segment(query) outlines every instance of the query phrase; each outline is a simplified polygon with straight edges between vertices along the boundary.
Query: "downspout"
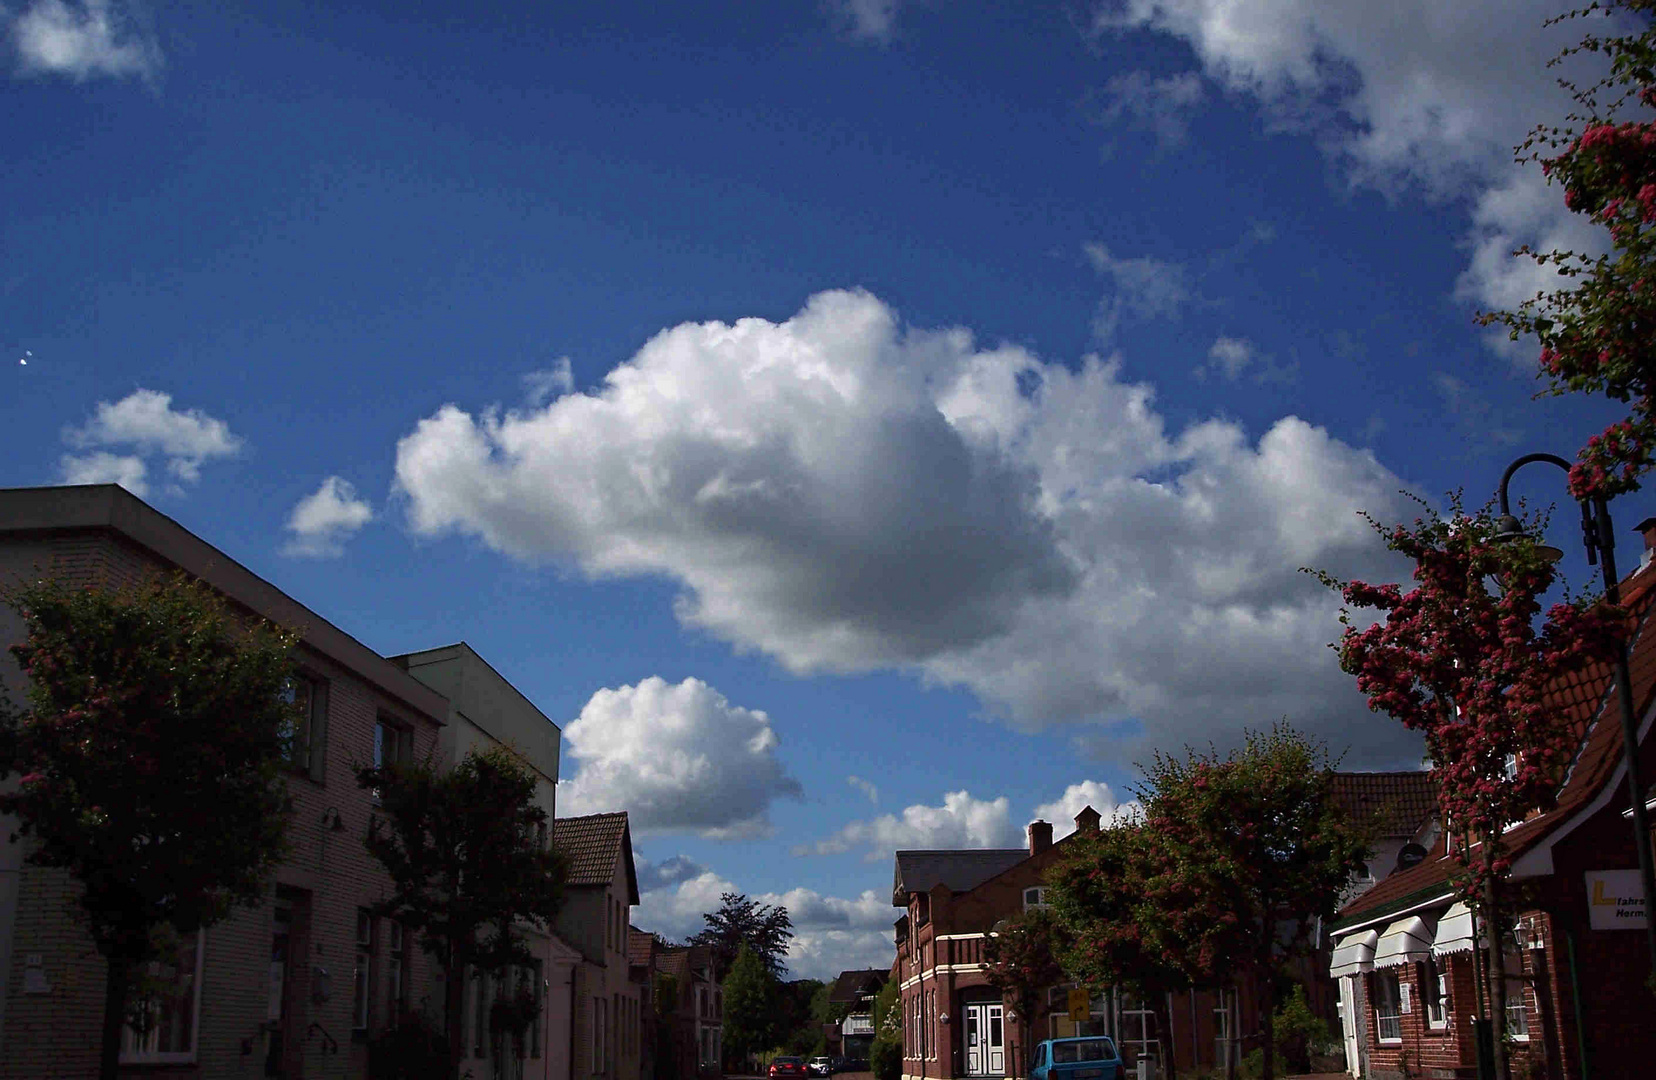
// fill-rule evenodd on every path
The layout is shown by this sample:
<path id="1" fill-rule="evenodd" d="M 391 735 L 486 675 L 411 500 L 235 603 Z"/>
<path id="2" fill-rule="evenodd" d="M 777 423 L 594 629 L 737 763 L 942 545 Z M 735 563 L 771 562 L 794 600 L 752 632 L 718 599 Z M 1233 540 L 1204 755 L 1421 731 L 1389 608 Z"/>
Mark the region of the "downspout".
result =
<path id="1" fill-rule="evenodd" d="M 1570 967 L 1570 981 L 1575 1023 L 1578 1039 L 1578 1049 L 1581 1065 L 1581 1080 L 1591 1080 L 1591 1071 L 1589 1049 L 1586 1032 L 1585 1015 L 1583 1010 L 1576 955 L 1576 935 L 1574 926 L 1566 921 L 1564 928 Z"/>
<path id="2" fill-rule="evenodd" d="M 569 1020 L 568 1080 L 575 1080 L 577 1001 L 576 991 L 575 987 L 578 964 L 570 967 L 569 989 L 570 993 Z"/>

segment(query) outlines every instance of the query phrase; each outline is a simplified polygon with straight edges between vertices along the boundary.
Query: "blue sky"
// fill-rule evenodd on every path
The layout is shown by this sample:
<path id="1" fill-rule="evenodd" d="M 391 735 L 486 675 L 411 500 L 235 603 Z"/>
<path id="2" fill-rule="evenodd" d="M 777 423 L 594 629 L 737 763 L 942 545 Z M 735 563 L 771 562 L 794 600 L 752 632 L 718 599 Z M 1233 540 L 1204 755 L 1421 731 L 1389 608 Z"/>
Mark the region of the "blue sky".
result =
<path id="1" fill-rule="evenodd" d="M 1567 109 L 1543 63 L 1571 34 L 1542 28 L 1550 3 L 1148 0 L 1055 6 L 890 0 L 714 5 L 352 5 L 13 0 L 0 10 L 0 343 L 7 355 L 0 485 L 117 481 L 386 654 L 466 639 L 565 729 L 560 811 L 630 810 L 647 890 L 636 924 L 680 936 L 729 888 L 788 904 L 800 929 L 791 968 L 811 977 L 889 961 L 893 848 L 1019 844 L 1027 821 L 1121 804 L 1152 748 L 1220 744 L 1285 717 L 1367 769 L 1418 765 L 1419 743 L 1364 707 L 1333 661 L 1336 604 L 1300 567 L 1393 579 L 1398 573 L 1355 512 L 1412 517 L 1400 490 L 1481 501 L 1512 456 L 1540 448 L 1568 455 L 1610 416 L 1601 403 L 1533 397 L 1533 350 L 1491 338 L 1471 317 L 1548 284 L 1512 248 L 1600 243 L 1510 151 L 1531 125 Z M 1542 503 L 1562 498 L 1561 479 L 1526 474 L 1522 493 Z"/>

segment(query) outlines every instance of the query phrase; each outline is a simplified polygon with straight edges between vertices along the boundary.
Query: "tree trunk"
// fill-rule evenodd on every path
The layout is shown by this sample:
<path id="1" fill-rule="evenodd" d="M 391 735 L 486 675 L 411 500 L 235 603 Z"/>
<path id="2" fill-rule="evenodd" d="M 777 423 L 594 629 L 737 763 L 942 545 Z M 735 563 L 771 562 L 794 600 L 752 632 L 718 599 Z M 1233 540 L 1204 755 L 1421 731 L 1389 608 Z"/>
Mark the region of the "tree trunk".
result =
<path id="1" fill-rule="evenodd" d="M 110 956 L 107 964 L 105 1002 L 100 1049 L 99 1080 L 118 1080 L 119 1053 L 131 967 L 126 960 Z"/>
<path id="2" fill-rule="evenodd" d="M 1166 993 L 1150 995 L 1157 1003 L 1153 1008 L 1157 1026 L 1158 1044 L 1162 1052 L 1162 1060 L 1160 1064 L 1167 1080 L 1177 1080 L 1177 1073 L 1174 1055 L 1175 1051 L 1172 1038 L 1170 996 Z"/>
<path id="3" fill-rule="evenodd" d="M 460 1071 L 465 1049 L 463 1045 L 465 965 L 459 951 L 451 941 L 447 947 L 444 980 L 445 1031 L 448 1044 L 450 1080 L 460 1080 Z"/>
<path id="4" fill-rule="evenodd" d="M 1274 1080 L 1274 1022 L 1275 1002 L 1274 967 L 1268 954 L 1261 965 L 1262 1001 L 1262 1080 Z"/>
<path id="5" fill-rule="evenodd" d="M 1221 990 L 1221 1000 L 1226 1013 L 1228 1036 L 1225 1049 L 1227 1080 L 1237 1080 L 1239 1060 L 1238 1046 L 1239 1028 L 1239 1010 L 1237 1006 L 1237 993 L 1235 987 L 1228 987 Z"/>
<path id="6" fill-rule="evenodd" d="M 1506 1010 L 1507 994 L 1505 972 L 1503 940 L 1496 898 L 1496 886 L 1493 878 L 1487 878 L 1484 884 L 1485 923 L 1488 935 L 1488 963 L 1494 1068 L 1497 1080 L 1511 1080 L 1505 1038 L 1507 1022 Z"/>

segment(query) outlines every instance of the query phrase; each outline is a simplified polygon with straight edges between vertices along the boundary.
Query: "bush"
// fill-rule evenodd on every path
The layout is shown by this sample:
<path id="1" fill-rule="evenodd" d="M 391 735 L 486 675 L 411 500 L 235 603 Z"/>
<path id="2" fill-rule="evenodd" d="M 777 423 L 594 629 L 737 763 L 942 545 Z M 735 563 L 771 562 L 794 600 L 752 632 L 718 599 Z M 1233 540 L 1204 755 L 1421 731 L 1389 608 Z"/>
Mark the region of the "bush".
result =
<path id="1" fill-rule="evenodd" d="M 447 1039 L 431 1020 L 422 1013 L 410 1011 L 402 1014 L 396 1025 L 374 1036 L 368 1044 L 368 1080 L 424 1080 L 429 1077 L 445 1075 L 449 1068 Z"/>
<path id="2" fill-rule="evenodd" d="M 870 1064 L 875 1080 L 899 1080 L 901 1075 L 903 1050 L 901 1042 L 877 1037 L 872 1045 L 870 1056 Z"/>
<path id="3" fill-rule="evenodd" d="M 1329 1023 L 1314 1013 L 1310 1008 L 1303 985 L 1296 984 L 1291 994 L 1275 1014 L 1273 1028 L 1279 1056 L 1286 1069 L 1303 1072 L 1310 1070 L 1310 1056 L 1326 1054 L 1338 1042 Z"/>

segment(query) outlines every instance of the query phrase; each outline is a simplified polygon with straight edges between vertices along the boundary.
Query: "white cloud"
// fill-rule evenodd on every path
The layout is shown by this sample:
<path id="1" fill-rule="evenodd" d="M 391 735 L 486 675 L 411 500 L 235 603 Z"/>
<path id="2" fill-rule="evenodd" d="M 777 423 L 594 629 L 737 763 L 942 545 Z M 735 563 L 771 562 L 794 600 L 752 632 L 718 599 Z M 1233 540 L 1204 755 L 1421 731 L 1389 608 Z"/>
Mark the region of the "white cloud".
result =
<path id="1" fill-rule="evenodd" d="M 560 396 L 573 392 L 574 381 L 571 363 L 568 357 L 560 357 L 551 368 L 534 371 L 522 376 L 529 407 L 539 407 Z"/>
<path id="2" fill-rule="evenodd" d="M 852 37 L 882 44 L 888 43 L 896 36 L 898 11 L 902 0 L 825 0 L 826 6 L 836 22 Z"/>
<path id="3" fill-rule="evenodd" d="M 284 555 L 306 557 L 337 557 L 343 553 L 344 542 L 374 518 L 372 507 L 358 496 L 352 484 L 337 476 L 330 476 L 324 479 L 316 491 L 300 500 L 293 508 L 285 528 L 294 535 L 282 549 Z"/>
<path id="4" fill-rule="evenodd" d="M 1352 180 L 1394 195 L 1410 189 L 1433 199 L 1473 198 L 1476 207 L 1470 236 L 1471 264 L 1460 280 L 1460 296 L 1482 305 L 1501 308 L 1534 293 L 1535 269 L 1509 253 L 1525 241 L 1544 249 L 1556 242 L 1590 252 L 1602 248 L 1602 234 L 1584 227 L 1564 209 L 1558 189 L 1546 190 L 1533 166 L 1522 173 L 1513 165 L 1512 150 L 1539 123 L 1561 123 L 1572 102 L 1555 82 L 1559 75 L 1589 85 L 1601 70 L 1596 57 L 1578 57 L 1550 70 L 1548 61 L 1588 29 L 1603 30 L 1603 22 L 1573 19 L 1548 29 L 1543 22 L 1561 10 L 1555 0 L 1474 0 L 1453 4 L 1422 0 L 1377 4 L 1356 0 L 1109 0 L 1096 9 L 1094 28 L 1099 34 L 1152 29 L 1183 40 L 1195 51 L 1205 76 L 1227 89 L 1256 99 L 1275 126 L 1312 133 L 1328 155 L 1346 168 Z"/>
<path id="5" fill-rule="evenodd" d="M 1133 817 L 1140 811 L 1140 804 L 1134 799 L 1121 804 L 1107 784 L 1090 780 L 1069 786 L 1057 800 L 1035 807 L 1034 818 L 1054 824 L 1054 839 L 1062 839 L 1075 831 L 1075 816 L 1089 806 L 1100 814 L 1104 827 L 1115 821 Z"/>
<path id="6" fill-rule="evenodd" d="M 36 0 L 10 24 L 10 35 L 17 54 L 19 75 L 60 74 L 79 82 L 95 76 L 156 78 L 165 62 L 155 36 L 136 22 L 125 7 L 110 0 L 82 0 L 78 3 L 61 0 Z M 6 10 L 0 7 L 0 25 L 5 20 Z"/>
<path id="7" fill-rule="evenodd" d="M 1210 348 L 1208 355 L 1212 370 L 1233 382 L 1239 379 L 1255 358 L 1255 348 L 1246 340 L 1220 336 Z M 1209 370 L 1205 368 L 1198 371 Z"/>
<path id="8" fill-rule="evenodd" d="M 634 685 L 596 691 L 563 733 L 578 768 L 559 796 L 569 815 L 626 809 L 635 832 L 693 831 L 710 838 L 727 839 L 762 835 L 770 832 L 769 805 L 778 798 L 799 798 L 802 789 L 777 758 L 778 739 L 765 712 L 734 705 L 707 683 L 690 677 L 675 685 L 653 676 Z"/>
<path id="9" fill-rule="evenodd" d="M 1088 243 L 1082 248 L 1094 269 L 1111 283 L 1111 289 L 1101 302 L 1094 316 L 1094 337 L 1105 344 L 1112 340 L 1124 316 L 1143 318 L 1167 317 L 1177 313 L 1190 299 L 1190 286 L 1187 272 L 1182 265 L 1152 257 L 1118 258 L 1102 243 Z"/>
<path id="10" fill-rule="evenodd" d="M 635 870 L 641 895 L 658 889 L 671 887 L 706 873 L 708 868 L 683 855 L 679 854 L 658 862 L 646 858 L 635 846 Z"/>
<path id="11" fill-rule="evenodd" d="M 850 786 L 860 791 L 873 803 L 878 803 L 878 791 L 876 785 L 870 781 L 854 775 L 847 776 L 847 781 Z"/>
<path id="12" fill-rule="evenodd" d="M 967 330 L 907 330 L 876 297 L 853 291 L 818 294 L 790 321 L 684 324 L 660 333 L 593 391 L 563 397 L 540 409 L 473 415 L 447 404 L 398 442 L 396 476 L 417 533 L 463 532 L 524 561 L 572 560 L 591 576 L 662 574 L 682 584 L 678 618 L 744 649 L 761 650 L 795 672 L 901 670 L 972 691 L 996 713 L 1030 729 L 1068 720 L 1108 724 L 1118 750 L 1235 738 L 1238 727 L 1284 716 L 1371 764 L 1418 759 L 1415 741 L 1395 725 L 1373 723 L 1327 645 L 1338 633 L 1336 597 L 1298 569 L 1394 580 L 1399 571 L 1356 510 L 1402 518 L 1401 480 L 1362 451 L 1291 415 L 1252 439 L 1234 422 L 1206 419 L 1169 434 L 1148 385 L 1123 381 L 1118 362 L 1088 356 L 1076 367 L 1042 361 L 1018 346 L 979 348 Z"/>
<path id="13" fill-rule="evenodd" d="M 889 897 L 870 889 L 853 898 L 827 896 L 808 889 L 796 888 L 783 893 L 749 893 L 759 903 L 786 907 L 796 932 L 787 954 L 787 965 L 793 978 L 830 979 L 845 969 L 889 966 L 894 956 L 893 924 L 898 914 L 891 906 Z M 704 928 L 703 914 L 718 910 L 722 893 L 742 891 L 734 883 L 705 868 L 696 875 L 641 894 L 641 904 L 633 911 L 633 925 L 680 942 Z"/>
<path id="14" fill-rule="evenodd" d="M 73 485 L 119 484 L 138 497 L 147 496 L 146 465 L 142 459 L 135 456 L 117 455 L 102 451 L 79 455 L 64 455 L 60 460 L 62 483 Z"/>
<path id="15" fill-rule="evenodd" d="M 98 402 L 92 419 L 80 427 L 66 430 L 63 437 L 71 445 L 82 448 L 103 446 L 130 447 L 140 455 L 164 455 L 168 471 L 182 482 L 198 482 L 202 463 L 208 459 L 234 456 L 242 448 L 242 440 L 230 432 L 227 424 L 197 409 L 173 410 L 171 394 L 140 388 L 117 402 Z"/>
<path id="16" fill-rule="evenodd" d="M 1131 71 L 1112 77 L 1098 96 L 1094 118 L 1106 127 L 1151 132 L 1162 147 L 1168 149 L 1176 147 L 1185 141 L 1192 118 L 1205 101 L 1206 93 L 1200 74 L 1187 72 L 1157 78 L 1144 71 Z"/>
<path id="17" fill-rule="evenodd" d="M 900 815 L 886 814 L 871 820 L 851 822 L 823 841 L 793 848 L 793 854 L 838 854 L 858 848 L 865 849 L 864 859 L 871 862 L 890 857 L 896 849 L 997 848 L 1019 846 L 1022 834 L 1019 826 L 1011 823 L 1009 799 L 1004 796 L 991 800 L 977 799 L 966 790 L 946 793 L 940 806 L 917 804 L 905 808 Z"/>

